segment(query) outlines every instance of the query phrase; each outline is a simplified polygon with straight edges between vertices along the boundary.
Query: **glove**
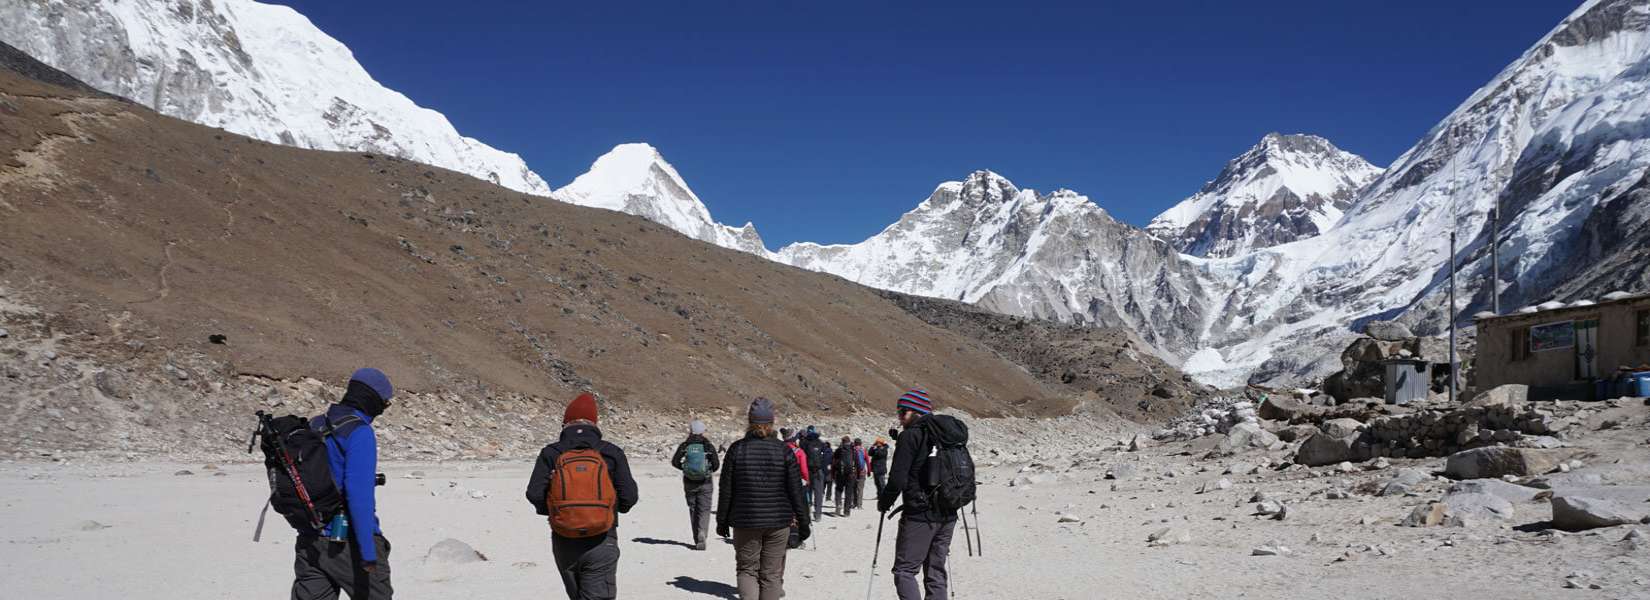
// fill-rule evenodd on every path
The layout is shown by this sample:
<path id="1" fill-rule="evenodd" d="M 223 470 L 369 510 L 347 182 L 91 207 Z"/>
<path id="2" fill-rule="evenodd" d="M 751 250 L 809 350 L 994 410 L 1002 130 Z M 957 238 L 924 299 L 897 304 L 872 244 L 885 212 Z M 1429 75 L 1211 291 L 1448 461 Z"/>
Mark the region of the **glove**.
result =
<path id="1" fill-rule="evenodd" d="M 727 525 L 723 524 L 718 524 L 716 527 L 716 532 L 719 537 L 723 538 L 727 538 L 731 537 L 730 529 Z"/>
<path id="2" fill-rule="evenodd" d="M 811 535 L 811 526 L 807 521 L 803 520 L 797 523 L 799 542 L 805 542 Z"/>
<path id="3" fill-rule="evenodd" d="M 878 502 L 878 512 L 884 514 L 885 514 L 891 510 L 895 496 L 889 495 L 884 495 L 884 497 L 879 497 Z"/>

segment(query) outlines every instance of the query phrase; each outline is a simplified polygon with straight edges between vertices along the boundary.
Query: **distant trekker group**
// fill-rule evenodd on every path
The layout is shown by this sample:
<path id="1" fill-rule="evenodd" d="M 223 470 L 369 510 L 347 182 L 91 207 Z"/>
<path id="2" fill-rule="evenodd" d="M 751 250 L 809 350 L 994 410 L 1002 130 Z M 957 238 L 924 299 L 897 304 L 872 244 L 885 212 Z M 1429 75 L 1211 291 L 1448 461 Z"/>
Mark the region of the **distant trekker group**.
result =
<path id="1" fill-rule="evenodd" d="M 843 436 L 834 450 L 814 425 L 803 430 L 779 429 L 775 403 L 758 397 L 747 405 L 744 435 L 722 450 L 708 438 L 705 422 L 693 419 L 670 461 L 681 474 L 694 550 L 705 552 L 710 529 L 733 546 L 738 596 L 741 600 L 776 600 L 784 596 L 787 551 L 804 546 L 813 534 L 813 524 L 823 517 L 824 498 L 834 492 L 834 515 L 844 517 L 863 505 L 865 479 L 872 478 L 880 517 L 876 543 L 881 544 L 881 522 L 899 516 L 892 573 L 900 600 L 943 600 L 949 597 L 948 549 L 963 507 L 974 502 L 974 469 L 966 448 L 968 430 L 961 420 L 936 413 L 928 392 L 915 388 L 898 397 L 891 468 L 888 441 L 877 437 L 868 448 L 859 437 Z M 252 445 L 263 449 L 271 489 L 268 505 L 286 518 L 297 534 L 292 600 L 334 600 L 342 592 L 355 600 L 391 599 L 390 546 L 377 520 L 375 490 L 385 479 L 377 471 L 377 446 L 372 424 L 389 406 L 395 391 L 384 373 L 367 367 L 352 374 L 342 398 L 318 417 L 272 417 L 261 412 Z M 616 599 L 620 557 L 618 518 L 639 502 L 639 489 L 623 449 L 603 439 L 596 396 L 586 391 L 566 406 L 558 439 L 540 451 L 526 488 L 526 499 L 549 524 L 552 555 L 568 598 L 575 600 Z"/>

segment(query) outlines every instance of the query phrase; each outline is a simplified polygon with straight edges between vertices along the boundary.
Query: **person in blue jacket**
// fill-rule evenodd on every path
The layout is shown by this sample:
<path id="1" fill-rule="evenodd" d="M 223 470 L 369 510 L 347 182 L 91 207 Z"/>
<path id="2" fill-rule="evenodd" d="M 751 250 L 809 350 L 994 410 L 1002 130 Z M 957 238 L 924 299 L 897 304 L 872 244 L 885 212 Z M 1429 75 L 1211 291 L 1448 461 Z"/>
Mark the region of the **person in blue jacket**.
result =
<path id="1" fill-rule="evenodd" d="M 363 368 L 352 374 L 343 398 L 311 422 L 311 426 L 321 432 L 331 432 L 326 438 L 330 468 L 336 483 L 342 491 L 349 528 L 349 539 L 343 543 L 331 541 L 319 531 L 300 531 L 296 545 L 295 577 L 291 595 L 292 600 L 337 600 L 341 589 L 353 600 L 389 600 L 393 592 L 388 561 L 391 545 L 383 535 L 376 513 L 377 447 L 372 422 L 388 408 L 394 391 L 387 376 L 377 369 Z"/>

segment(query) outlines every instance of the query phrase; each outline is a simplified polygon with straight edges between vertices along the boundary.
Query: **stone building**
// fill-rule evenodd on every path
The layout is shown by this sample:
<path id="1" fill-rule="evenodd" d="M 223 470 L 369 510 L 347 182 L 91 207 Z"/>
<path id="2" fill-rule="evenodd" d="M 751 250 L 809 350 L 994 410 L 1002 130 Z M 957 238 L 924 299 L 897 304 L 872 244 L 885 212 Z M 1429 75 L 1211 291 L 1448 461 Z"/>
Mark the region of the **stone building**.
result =
<path id="1" fill-rule="evenodd" d="M 1509 383 L 1530 385 L 1531 397 L 1586 399 L 1599 397 L 1597 382 L 1612 379 L 1621 371 L 1650 371 L 1650 294 L 1631 294 L 1616 292 L 1597 302 L 1584 300 L 1568 304 L 1552 302 L 1524 308 L 1507 315 L 1480 314 L 1477 319 L 1476 386 L 1482 390 Z"/>

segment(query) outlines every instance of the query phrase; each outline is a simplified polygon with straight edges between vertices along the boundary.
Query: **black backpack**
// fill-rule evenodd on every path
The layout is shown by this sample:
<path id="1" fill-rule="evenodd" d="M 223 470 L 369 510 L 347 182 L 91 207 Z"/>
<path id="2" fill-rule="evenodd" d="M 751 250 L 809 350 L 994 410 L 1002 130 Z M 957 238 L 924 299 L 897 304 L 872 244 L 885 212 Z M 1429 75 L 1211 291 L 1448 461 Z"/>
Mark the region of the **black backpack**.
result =
<path id="1" fill-rule="evenodd" d="M 832 451 L 830 445 L 825 442 L 816 440 L 813 445 L 813 455 L 809 457 L 810 463 L 810 469 L 817 473 L 825 473 L 829 471 L 832 460 Z"/>
<path id="2" fill-rule="evenodd" d="M 857 459 L 851 446 L 839 446 L 834 453 L 833 470 L 833 476 L 838 479 L 853 479 L 857 473 Z"/>
<path id="3" fill-rule="evenodd" d="M 967 448 L 968 434 L 966 424 L 960 420 L 946 415 L 931 415 L 923 426 L 927 435 L 937 448 L 937 452 L 927 460 L 924 475 L 924 488 L 927 492 L 929 507 L 942 512 L 955 512 L 975 501 L 977 484 L 975 465 Z"/>
<path id="4" fill-rule="evenodd" d="M 318 531 L 344 508 L 343 496 L 331 473 L 326 445 L 328 437 L 344 428 L 359 424 L 359 418 L 352 416 L 334 422 L 324 417 L 318 420 L 326 425 L 322 430 L 312 426 L 311 420 L 295 415 L 273 417 L 260 411 L 258 431 L 271 490 L 270 505 L 296 529 L 302 531 Z"/>

